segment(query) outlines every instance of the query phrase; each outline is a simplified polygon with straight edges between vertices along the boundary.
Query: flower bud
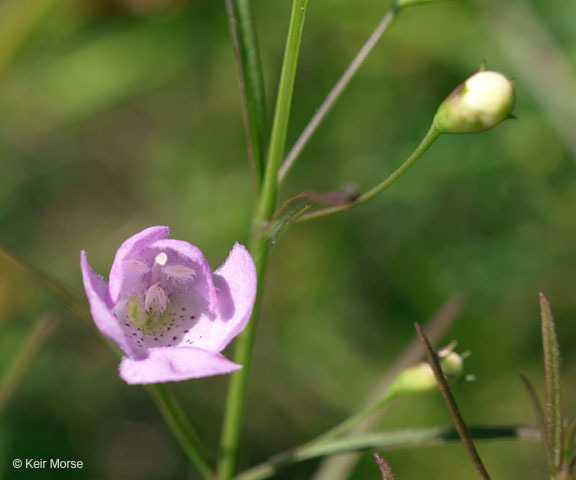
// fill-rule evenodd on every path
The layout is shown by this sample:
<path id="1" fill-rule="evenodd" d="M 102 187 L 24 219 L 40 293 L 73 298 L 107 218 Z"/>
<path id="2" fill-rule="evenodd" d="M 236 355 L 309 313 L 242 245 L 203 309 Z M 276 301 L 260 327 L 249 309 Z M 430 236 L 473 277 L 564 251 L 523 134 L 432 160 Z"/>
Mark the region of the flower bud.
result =
<path id="1" fill-rule="evenodd" d="M 440 133 L 473 133 L 483 131 L 493 127 L 502 121 L 511 117 L 511 113 L 514 103 L 514 93 L 512 82 L 503 74 L 492 71 L 480 71 L 458 86 L 440 106 L 434 119 L 434 125 Z"/>
<path id="2" fill-rule="evenodd" d="M 421 362 L 403 371 L 396 379 L 391 387 L 395 394 L 417 393 L 430 391 L 436 389 L 436 380 L 433 372 L 430 366 L 427 362 Z M 443 372 L 449 383 L 455 383 L 464 378 L 464 359 L 467 355 L 461 355 L 453 351 L 455 344 L 454 342 L 438 352 L 438 355 Z"/>

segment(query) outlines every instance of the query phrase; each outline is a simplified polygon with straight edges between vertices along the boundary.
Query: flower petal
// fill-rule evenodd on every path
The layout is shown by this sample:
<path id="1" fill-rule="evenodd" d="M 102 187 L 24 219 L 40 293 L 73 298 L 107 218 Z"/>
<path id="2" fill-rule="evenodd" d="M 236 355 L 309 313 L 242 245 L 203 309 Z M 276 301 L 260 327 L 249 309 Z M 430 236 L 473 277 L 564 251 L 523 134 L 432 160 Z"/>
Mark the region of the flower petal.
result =
<path id="1" fill-rule="evenodd" d="M 160 347 L 148 349 L 149 356 L 142 360 L 135 360 L 125 357 L 120 364 L 120 377 L 129 384 L 145 384 L 184 380 L 230 373 L 242 367 L 234 363 L 217 353 L 191 347 Z"/>
<path id="2" fill-rule="evenodd" d="M 133 358 L 139 358 L 146 354 L 143 350 L 133 343 L 133 341 L 126 337 L 125 332 L 107 304 L 106 299 L 107 285 L 103 278 L 93 272 L 87 260 L 86 251 L 81 251 L 81 267 L 84 285 L 89 302 L 92 316 L 98 329 L 106 336 L 111 339 L 129 356 Z"/>
<path id="3" fill-rule="evenodd" d="M 216 311 L 217 301 L 216 290 L 213 281 L 210 266 L 199 248 L 185 241 L 170 239 L 162 239 L 154 242 L 147 246 L 148 248 L 155 249 L 165 252 L 174 252 L 182 261 L 191 263 L 196 271 L 197 275 L 195 276 L 192 284 L 194 289 L 199 292 L 208 303 L 208 307 L 211 312 Z"/>
<path id="4" fill-rule="evenodd" d="M 117 252 L 110 272 L 109 285 L 109 290 L 110 298 L 114 304 L 117 302 L 121 291 L 124 278 L 124 261 L 130 259 L 140 250 L 156 240 L 168 238 L 169 234 L 169 228 L 164 226 L 150 227 L 127 239 L 120 247 Z"/>
<path id="5" fill-rule="evenodd" d="M 218 298 L 218 310 L 216 319 L 205 315 L 198 320 L 190 334 L 194 339 L 194 346 L 212 351 L 222 351 L 230 341 L 244 329 L 251 315 L 257 289 L 257 279 L 255 266 L 252 257 L 244 246 L 236 243 L 230 253 L 226 261 L 213 275 L 214 282 L 217 290 Z"/>

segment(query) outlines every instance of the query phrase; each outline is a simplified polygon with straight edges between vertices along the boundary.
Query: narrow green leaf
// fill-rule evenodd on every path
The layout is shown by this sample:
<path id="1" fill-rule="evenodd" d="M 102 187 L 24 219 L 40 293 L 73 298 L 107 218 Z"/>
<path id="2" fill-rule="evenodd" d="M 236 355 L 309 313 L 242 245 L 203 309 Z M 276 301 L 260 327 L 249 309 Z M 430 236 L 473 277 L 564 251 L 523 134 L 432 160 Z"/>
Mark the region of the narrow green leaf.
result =
<path id="1" fill-rule="evenodd" d="M 480 478 L 484 480 L 490 480 L 490 477 L 479 455 L 475 446 L 470 432 L 460 412 L 449 385 L 444 375 L 438 358 L 421 327 L 417 322 L 415 328 L 426 350 L 429 363 L 434 373 L 436 380 L 448 409 L 464 446 L 475 467 Z"/>
<path id="2" fill-rule="evenodd" d="M 57 324 L 57 320 L 54 315 L 48 314 L 39 319 L 28 334 L 24 343 L 7 368 L 0 382 L 0 413 L 26 374 L 30 366 L 40 350 L 43 344 L 52 332 Z"/>
<path id="3" fill-rule="evenodd" d="M 328 455 L 338 455 L 349 452 L 372 450 L 382 450 L 386 451 L 401 448 L 409 448 L 440 445 L 458 441 L 459 437 L 458 431 L 453 427 L 430 427 L 424 428 L 406 429 L 380 432 L 339 439 L 324 443 L 295 449 L 275 455 L 266 462 L 243 472 L 237 476 L 235 480 L 262 480 L 272 476 L 284 467 L 307 460 Z M 505 439 L 528 440 L 538 440 L 541 436 L 536 428 L 530 427 L 505 425 L 492 427 L 471 427 L 469 431 L 471 436 L 478 440 L 494 440 Z"/>
<path id="4" fill-rule="evenodd" d="M 546 406 L 545 413 L 546 433 L 550 468 L 552 477 L 560 470 L 562 462 L 563 440 L 563 433 L 561 402 L 560 363 L 560 354 L 555 322 L 551 309 L 549 301 L 543 293 L 540 293 L 541 322 L 545 372 L 546 382 Z"/>
<path id="5" fill-rule="evenodd" d="M 264 174 L 264 135 L 266 119 L 265 102 L 265 92 L 261 60 L 257 37 L 250 0 L 226 0 L 226 6 L 228 14 L 239 79 L 243 108 L 243 114 L 249 153 L 253 167 L 257 190 L 260 189 Z"/>

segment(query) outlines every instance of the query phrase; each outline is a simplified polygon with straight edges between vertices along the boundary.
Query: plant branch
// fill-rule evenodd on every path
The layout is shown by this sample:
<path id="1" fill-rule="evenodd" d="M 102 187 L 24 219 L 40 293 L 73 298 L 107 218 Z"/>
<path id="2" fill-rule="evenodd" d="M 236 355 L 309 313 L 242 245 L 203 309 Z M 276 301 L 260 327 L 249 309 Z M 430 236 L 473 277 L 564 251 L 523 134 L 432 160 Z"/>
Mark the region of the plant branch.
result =
<path id="1" fill-rule="evenodd" d="M 278 182 L 282 182 L 309 141 L 320 125 L 332 108 L 359 69 L 393 21 L 397 9 L 395 1 L 371 35 L 347 68 L 316 112 L 286 157 L 278 173 Z"/>
<path id="2" fill-rule="evenodd" d="M 409 168 L 415 164 L 432 145 L 441 133 L 432 125 L 419 145 L 413 153 L 391 174 L 384 180 L 366 192 L 362 194 L 354 201 L 344 205 L 326 208 L 309 212 L 301 216 L 297 221 L 305 221 L 349 210 L 364 203 L 378 195 L 398 180 Z"/>

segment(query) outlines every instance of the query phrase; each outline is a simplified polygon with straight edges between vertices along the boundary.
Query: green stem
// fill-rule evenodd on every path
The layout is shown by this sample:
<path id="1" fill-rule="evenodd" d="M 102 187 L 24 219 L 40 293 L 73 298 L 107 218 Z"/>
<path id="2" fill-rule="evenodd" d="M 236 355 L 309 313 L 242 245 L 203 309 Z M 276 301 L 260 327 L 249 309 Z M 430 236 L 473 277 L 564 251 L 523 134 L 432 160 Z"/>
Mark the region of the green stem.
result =
<path id="1" fill-rule="evenodd" d="M 382 397 L 364 408 L 346 419 L 320 436 L 306 444 L 308 446 L 319 444 L 332 439 L 346 433 L 354 427 L 365 420 L 395 397 L 398 392 L 392 384 L 391 386 Z"/>
<path id="2" fill-rule="evenodd" d="M 214 475 L 206 456 L 202 445 L 197 435 L 185 413 L 174 396 L 161 384 L 146 385 L 146 389 L 154 401 L 156 405 L 170 429 L 190 460 L 196 467 L 204 479 L 213 479 Z"/>
<path id="3" fill-rule="evenodd" d="M 373 198 L 381 193 L 399 179 L 409 168 L 415 164 L 432 145 L 441 134 L 433 124 L 432 124 L 424 138 L 416 149 L 405 162 L 383 181 L 371 189 L 361 195 L 354 201 L 343 206 L 331 207 L 310 212 L 301 216 L 297 221 L 304 221 L 344 211 L 349 210 Z"/>
<path id="4" fill-rule="evenodd" d="M 427 428 L 411 429 L 366 434 L 355 437 L 340 439 L 316 445 L 306 445 L 275 455 L 267 461 L 237 475 L 236 480 L 262 480 L 271 477 L 284 467 L 307 460 L 315 458 L 365 450 L 388 450 L 402 448 L 441 445 L 459 440 L 458 433 L 454 427 L 431 427 Z M 513 439 L 526 440 L 539 440 L 538 429 L 532 427 L 510 426 L 498 426 L 496 427 L 473 427 L 469 429 L 473 438 L 479 440 Z"/>
<path id="5" fill-rule="evenodd" d="M 264 172 L 264 161 L 263 148 L 266 113 L 265 108 L 265 92 L 261 60 L 250 0 L 225 0 L 229 18 L 231 35 L 236 58 L 243 108 L 243 114 L 249 153 L 253 167 L 257 191 L 259 191 L 263 180 Z"/>
<path id="6" fill-rule="evenodd" d="M 260 309 L 265 272 L 270 243 L 266 228 L 272 217 L 276 203 L 277 183 L 277 174 L 284 152 L 295 78 L 307 5 L 307 0 L 293 0 L 292 10 L 279 86 L 263 185 L 253 218 L 253 230 L 250 245 L 250 250 L 255 262 L 258 279 L 258 292 L 251 320 L 238 340 L 234 358 L 237 363 L 243 366 L 242 370 L 233 374 L 228 395 L 222 434 L 219 468 L 219 480 L 230 480 L 236 472 L 241 431 L 246 399 L 246 394 L 258 317 Z"/>
<path id="7" fill-rule="evenodd" d="M 31 331 L 27 336 L 24 344 L 10 364 L 0 381 L 0 412 L 1 412 L 23 378 L 42 345 L 54 329 L 57 319 L 50 315 L 44 315 L 34 326 Z"/>
<path id="8" fill-rule="evenodd" d="M 280 183 L 282 182 L 311 138 L 333 107 L 357 72 L 391 24 L 396 15 L 397 8 L 394 2 L 392 6 L 386 13 L 376 28 L 351 62 L 314 115 L 286 157 L 279 171 L 278 179 Z"/>
<path id="9" fill-rule="evenodd" d="M 290 113 L 293 90 L 307 5 L 307 0 L 293 0 L 290 24 L 279 86 L 268 154 L 262 196 L 257 207 L 255 219 L 257 228 L 262 228 L 262 224 L 271 218 L 276 201 L 276 194 L 278 185 L 277 180 L 278 171 L 284 154 L 288 124 Z"/>

